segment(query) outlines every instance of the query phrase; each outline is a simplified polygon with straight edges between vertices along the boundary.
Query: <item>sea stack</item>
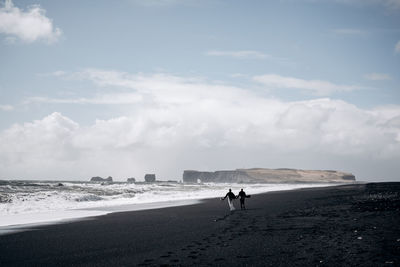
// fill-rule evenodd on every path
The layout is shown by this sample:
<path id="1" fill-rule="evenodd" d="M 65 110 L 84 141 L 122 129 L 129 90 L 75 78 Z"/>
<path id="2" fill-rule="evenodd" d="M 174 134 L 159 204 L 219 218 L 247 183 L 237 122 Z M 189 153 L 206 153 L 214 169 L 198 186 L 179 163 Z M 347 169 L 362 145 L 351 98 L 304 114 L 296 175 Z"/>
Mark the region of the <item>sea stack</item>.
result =
<path id="1" fill-rule="evenodd" d="M 147 182 L 151 183 L 156 181 L 156 175 L 154 174 L 146 174 L 144 178 L 145 180 L 145 182 Z"/>
<path id="2" fill-rule="evenodd" d="M 133 178 L 127 178 L 127 182 L 130 183 L 135 183 L 136 181 L 136 179 L 132 177 Z"/>

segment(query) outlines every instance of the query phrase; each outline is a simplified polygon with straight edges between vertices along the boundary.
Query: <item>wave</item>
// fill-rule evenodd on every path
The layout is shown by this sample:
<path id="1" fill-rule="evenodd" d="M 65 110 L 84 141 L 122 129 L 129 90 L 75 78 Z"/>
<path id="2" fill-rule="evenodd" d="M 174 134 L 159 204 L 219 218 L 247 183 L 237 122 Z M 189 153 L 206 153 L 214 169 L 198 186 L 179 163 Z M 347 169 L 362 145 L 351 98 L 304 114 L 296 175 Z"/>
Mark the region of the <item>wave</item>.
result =
<path id="1" fill-rule="evenodd" d="M 98 201 L 103 200 L 103 198 L 99 196 L 95 195 L 86 195 L 79 197 L 74 200 L 78 202 L 91 201 Z"/>
<path id="2" fill-rule="evenodd" d="M 320 184 L 309 184 L 305 185 L 297 184 L 219 184 L 211 183 L 203 184 L 161 183 L 148 184 L 144 183 L 116 183 L 104 184 L 89 182 L 31 181 L 0 181 L 0 217 L 4 218 L 9 215 L 8 220 L 12 222 L 12 216 L 32 215 L 43 214 L 51 212 L 75 211 L 88 209 L 92 210 L 97 209 L 116 206 L 170 201 L 195 200 L 207 198 L 221 197 L 225 195 L 228 188 L 232 188 L 233 192 L 238 192 L 242 187 L 249 194 L 254 194 L 272 191 L 287 190 L 305 187 L 324 186 Z"/>

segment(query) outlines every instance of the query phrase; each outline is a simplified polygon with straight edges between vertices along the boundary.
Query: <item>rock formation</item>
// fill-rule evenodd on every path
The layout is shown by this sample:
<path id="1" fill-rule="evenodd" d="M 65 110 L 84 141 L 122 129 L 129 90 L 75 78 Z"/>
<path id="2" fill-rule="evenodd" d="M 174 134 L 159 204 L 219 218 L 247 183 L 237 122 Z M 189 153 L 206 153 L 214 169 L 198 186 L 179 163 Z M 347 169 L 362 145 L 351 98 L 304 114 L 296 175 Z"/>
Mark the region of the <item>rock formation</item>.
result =
<path id="1" fill-rule="evenodd" d="M 146 174 L 144 178 L 145 180 L 145 182 L 155 182 L 156 180 L 156 175 L 154 174 Z"/>
<path id="2" fill-rule="evenodd" d="M 96 177 L 92 177 L 90 181 L 95 182 L 111 182 L 113 181 L 111 176 L 107 177 L 109 178 L 104 178 L 97 176 Z"/>
<path id="3" fill-rule="evenodd" d="M 333 183 L 347 183 L 355 181 L 355 176 L 350 173 L 328 170 L 309 170 L 287 169 L 276 169 L 254 168 L 252 169 L 242 169 L 221 171 L 209 172 L 204 172 L 192 170 L 185 170 L 183 174 L 183 182 L 190 183 L 204 182 L 227 183 L 326 183 L 324 182 Z"/>
<path id="4" fill-rule="evenodd" d="M 136 179 L 132 177 L 133 178 L 127 178 L 127 183 L 135 183 L 136 181 Z"/>

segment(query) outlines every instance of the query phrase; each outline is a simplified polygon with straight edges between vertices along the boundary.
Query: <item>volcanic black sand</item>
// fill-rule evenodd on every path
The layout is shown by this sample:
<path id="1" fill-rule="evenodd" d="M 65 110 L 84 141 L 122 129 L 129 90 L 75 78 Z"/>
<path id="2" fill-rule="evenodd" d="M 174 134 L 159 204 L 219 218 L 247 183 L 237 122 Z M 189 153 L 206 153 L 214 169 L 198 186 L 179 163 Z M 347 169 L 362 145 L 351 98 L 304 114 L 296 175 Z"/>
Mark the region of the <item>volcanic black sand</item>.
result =
<path id="1" fill-rule="evenodd" d="M 162 265 L 203 266 L 371 266 L 400 266 L 400 183 L 378 183 L 374 184 L 358 184 L 324 188 L 317 188 L 253 195 L 247 202 L 248 211 L 236 211 L 229 215 L 227 203 L 216 199 L 207 200 L 203 203 L 195 205 L 154 210 L 117 213 L 77 222 L 38 227 L 34 230 L 0 236 L 0 266 L 158 266 Z"/>

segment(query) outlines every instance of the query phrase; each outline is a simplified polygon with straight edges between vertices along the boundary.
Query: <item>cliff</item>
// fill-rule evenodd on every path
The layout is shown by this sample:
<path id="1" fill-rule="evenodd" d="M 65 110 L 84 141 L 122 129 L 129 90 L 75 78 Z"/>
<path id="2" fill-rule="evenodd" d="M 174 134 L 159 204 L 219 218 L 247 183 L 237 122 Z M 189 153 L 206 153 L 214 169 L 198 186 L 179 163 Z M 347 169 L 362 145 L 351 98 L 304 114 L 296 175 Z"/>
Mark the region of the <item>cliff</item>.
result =
<path id="1" fill-rule="evenodd" d="M 274 169 L 254 168 L 252 169 L 243 169 L 209 172 L 204 172 L 192 170 L 185 170 L 183 174 L 183 182 L 190 183 L 204 182 L 227 183 L 326 183 L 347 183 L 356 181 L 354 174 L 328 170 L 309 170 L 287 169 Z"/>

